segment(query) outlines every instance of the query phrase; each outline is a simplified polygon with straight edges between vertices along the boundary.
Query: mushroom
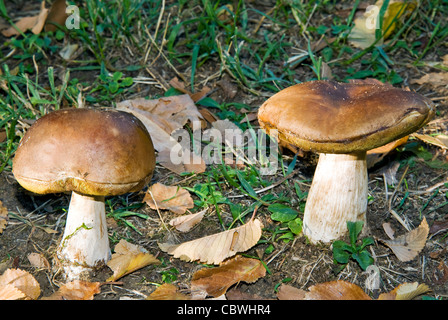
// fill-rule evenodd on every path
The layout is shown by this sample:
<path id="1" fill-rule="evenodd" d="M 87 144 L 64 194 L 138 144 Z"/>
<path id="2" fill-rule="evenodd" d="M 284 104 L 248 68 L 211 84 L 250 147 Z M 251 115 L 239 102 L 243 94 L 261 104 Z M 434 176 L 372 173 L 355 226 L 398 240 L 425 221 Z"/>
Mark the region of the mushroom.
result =
<path id="1" fill-rule="evenodd" d="M 91 270 L 99 268 L 111 258 L 105 212 L 105 197 L 138 191 L 150 181 L 155 167 L 155 155 L 151 137 L 143 124 L 134 116 L 128 113 L 114 110 L 78 109 L 62 109 L 48 114 L 37 120 L 28 130 L 21 140 L 13 161 L 13 174 L 22 187 L 37 194 L 71 192 L 71 198 L 67 215 L 65 230 L 57 251 L 57 256 L 63 267 L 68 280 L 87 278 Z"/>
<path id="2" fill-rule="evenodd" d="M 431 101 L 417 93 L 400 89 L 373 79 L 355 80 L 348 83 L 322 80 L 306 82 L 289 87 L 272 96 L 259 108 L 258 119 L 261 126 L 268 133 L 273 130 L 277 130 L 279 139 L 305 150 L 320 153 L 312 184 L 308 194 L 303 221 L 303 231 L 312 243 L 327 242 L 340 238 L 347 233 L 346 221 L 366 221 L 368 182 L 366 156 L 367 151 L 408 135 L 425 125 L 434 115 L 434 107 Z"/>

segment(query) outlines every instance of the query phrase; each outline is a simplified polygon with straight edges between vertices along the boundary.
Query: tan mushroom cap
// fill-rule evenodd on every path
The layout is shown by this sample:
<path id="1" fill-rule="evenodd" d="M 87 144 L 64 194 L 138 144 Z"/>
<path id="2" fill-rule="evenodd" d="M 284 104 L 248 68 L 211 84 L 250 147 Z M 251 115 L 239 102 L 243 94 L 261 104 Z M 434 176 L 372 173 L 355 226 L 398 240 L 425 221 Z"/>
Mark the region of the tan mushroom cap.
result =
<path id="1" fill-rule="evenodd" d="M 417 130 L 426 124 L 433 116 L 435 111 L 432 102 L 428 99 L 414 92 L 403 90 L 373 79 L 355 80 L 349 83 L 340 83 L 333 81 L 314 81 L 306 82 L 292 86 L 281 91 L 269 98 L 259 109 L 258 118 L 260 124 L 268 133 L 272 129 L 277 129 L 279 138 L 304 150 L 326 153 L 346 153 L 369 150 L 405 136 Z"/>
<path id="2" fill-rule="evenodd" d="M 18 148 L 13 163 L 13 172 L 16 179 L 24 188 L 36 193 L 42 194 L 74 191 L 82 194 L 98 196 L 116 195 L 140 190 L 151 179 L 155 166 L 155 155 L 151 137 L 141 121 L 129 113 L 117 111 L 107 111 L 91 109 L 65 109 L 50 113 L 37 120 L 24 135 Z"/>

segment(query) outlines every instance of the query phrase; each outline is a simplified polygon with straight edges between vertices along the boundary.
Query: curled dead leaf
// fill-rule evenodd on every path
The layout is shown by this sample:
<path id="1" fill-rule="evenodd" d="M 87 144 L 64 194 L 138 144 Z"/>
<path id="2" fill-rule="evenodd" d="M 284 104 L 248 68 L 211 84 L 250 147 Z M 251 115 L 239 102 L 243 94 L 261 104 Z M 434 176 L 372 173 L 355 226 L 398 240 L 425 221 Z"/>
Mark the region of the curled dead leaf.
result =
<path id="1" fill-rule="evenodd" d="M 241 282 L 252 283 L 265 276 L 266 270 L 262 262 L 256 259 L 248 258 L 240 256 L 236 256 L 220 265 L 219 267 L 211 268 L 203 268 L 192 275 L 191 288 L 192 292 L 197 291 L 205 291 L 208 296 L 217 297 L 223 295 L 233 284 Z"/>
<path id="2" fill-rule="evenodd" d="M 126 275 L 151 264 L 160 264 L 160 261 L 151 254 L 150 254 L 143 248 L 139 246 L 129 243 L 123 239 L 115 246 L 115 252 L 112 256 L 111 260 L 107 262 L 108 267 L 114 271 L 114 274 L 105 281 L 115 281 L 120 278 Z"/>
<path id="3" fill-rule="evenodd" d="M 185 189 L 181 187 L 177 186 L 167 186 L 160 183 L 156 183 L 149 187 L 148 191 L 143 200 L 145 202 L 149 205 L 151 209 L 157 210 L 158 209 L 169 210 L 177 214 L 184 214 L 186 210 L 194 207 L 194 203 L 192 198 L 189 192 Z"/>
<path id="4" fill-rule="evenodd" d="M 159 243 L 160 250 L 186 261 L 199 261 L 211 264 L 219 264 L 227 258 L 232 256 L 239 252 L 243 252 L 254 246 L 260 238 L 262 233 L 262 223 L 257 219 L 251 219 L 249 222 L 239 227 L 201 238 L 179 244 Z"/>
<path id="5" fill-rule="evenodd" d="M 187 232 L 191 230 L 191 228 L 200 222 L 204 216 L 207 210 L 208 209 L 206 209 L 199 212 L 192 214 L 181 216 L 173 219 L 168 223 L 172 226 L 175 227 L 177 231 L 183 232 Z"/>
<path id="6" fill-rule="evenodd" d="M 429 233 L 429 227 L 425 218 L 424 217 L 420 225 L 420 226 L 394 239 L 388 240 L 382 240 L 393 252 L 399 260 L 404 262 L 409 261 L 415 258 L 425 246 L 427 237 Z"/>

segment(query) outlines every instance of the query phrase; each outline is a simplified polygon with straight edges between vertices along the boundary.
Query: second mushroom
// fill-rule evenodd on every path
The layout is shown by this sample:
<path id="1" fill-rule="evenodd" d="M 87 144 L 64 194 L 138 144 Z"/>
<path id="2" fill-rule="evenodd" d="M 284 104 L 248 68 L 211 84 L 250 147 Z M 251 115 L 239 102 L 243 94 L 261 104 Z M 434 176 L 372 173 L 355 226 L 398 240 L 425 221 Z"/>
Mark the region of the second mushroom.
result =
<path id="1" fill-rule="evenodd" d="M 422 127 L 433 117 L 435 110 L 431 101 L 417 93 L 400 89 L 373 79 L 353 80 L 347 84 L 333 81 L 312 81 L 294 85 L 279 92 L 267 100 L 259 109 L 258 118 L 260 125 L 269 133 L 273 130 L 277 130 L 279 139 L 307 151 L 320 153 L 312 184 L 308 194 L 303 221 L 303 231 L 312 243 L 321 242 L 329 242 L 345 235 L 347 231 L 346 222 L 351 221 L 366 221 L 368 182 L 366 159 L 366 152 L 412 133 Z"/>

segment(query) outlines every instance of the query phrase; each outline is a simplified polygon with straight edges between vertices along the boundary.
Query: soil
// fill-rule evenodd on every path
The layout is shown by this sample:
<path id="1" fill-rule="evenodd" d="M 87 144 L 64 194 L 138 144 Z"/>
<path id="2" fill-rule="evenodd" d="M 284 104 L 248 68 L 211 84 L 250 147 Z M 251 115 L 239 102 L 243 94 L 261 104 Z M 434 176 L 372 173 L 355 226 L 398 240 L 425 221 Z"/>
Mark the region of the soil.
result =
<path id="1" fill-rule="evenodd" d="M 389 222 L 398 235 L 405 233 L 405 229 L 391 213 L 394 209 L 411 228 L 420 226 L 421 218 L 425 216 L 430 226 L 439 221 L 446 221 L 447 206 L 437 207 L 447 201 L 447 186 L 440 182 L 447 182 L 446 169 L 431 168 L 423 160 L 415 158 L 411 166 L 401 165 L 396 174 L 396 188 L 385 188 L 383 171 L 398 160 L 403 161 L 414 156 L 411 152 L 391 152 L 384 160 L 369 170 L 369 202 L 367 216 L 367 225 L 362 236 L 372 236 L 376 243 L 368 248 L 380 271 L 381 281 L 378 289 L 370 289 L 368 282 L 368 273 L 362 270 L 355 261 L 350 261 L 343 271 L 336 274 L 331 245 L 310 245 L 301 234 L 291 242 L 273 241 L 274 249 L 269 255 L 264 253 L 268 244 L 259 244 L 245 253 L 260 258 L 267 264 L 270 272 L 253 284 L 239 283 L 230 289 L 229 294 L 243 294 L 246 299 L 276 299 L 277 286 L 284 283 L 303 289 L 324 282 L 341 279 L 358 285 L 373 298 L 384 292 L 389 292 L 401 283 L 408 282 L 426 283 L 431 290 L 426 296 L 446 299 L 448 295 L 447 241 L 446 232 L 430 233 L 425 247 L 416 258 L 408 262 L 401 262 L 381 240 L 387 238 L 382 223 Z M 0 175 L 0 200 L 10 213 L 7 227 L 0 236 L 0 275 L 8 268 L 19 268 L 29 271 L 39 282 L 43 296 L 48 296 L 57 290 L 64 280 L 54 255 L 64 228 L 65 214 L 70 198 L 69 194 L 57 194 L 41 196 L 32 195 L 18 185 L 11 172 L 5 169 Z M 148 215 L 148 220 L 133 216 L 126 219 L 138 228 L 139 233 L 119 222 L 108 218 L 108 228 L 112 249 L 121 237 L 142 246 L 162 261 L 162 266 L 148 266 L 119 279 L 119 283 L 101 285 L 101 292 L 95 296 L 95 300 L 116 299 L 145 299 L 163 280 L 163 275 L 175 269 L 178 273 L 173 283 L 184 292 L 188 292 L 191 275 L 205 266 L 198 263 L 180 261 L 159 250 L 157 243 L 169 240 L 185 241 L 222 231 L 216 214 L 211 209 L 200 225 L 187 234 L 165 229 L 157 212 L 145 205 L 135 211 Z M 255 96 L 235 83 L 224 73 L 220 78 L 211 80 L 206 84 L 213 89 L 210 97 L 220 102 L 238 101 L 248 104 L 255 111 L 266 97 Z M 316 157 L 306 153 L 297 161 L 295 175 L 269 192 L 290 196 L 292 207 L 300 208 L 294 192 L 294 182 L 312 179 Z M 160 182 L 171 184 L 181 181 L 180 186 L 192 186 L 200 181 L 196 178 L 185 179 L 158 165 L 151 183 Z M 438 106 L 437 122 L 425 129 L 429 132 L 447 132 L 445 125 L 447 106 L 443 100 Z M 260 208 L 257 215 L 265 227 L 264 237 L 268 237 L 270 232 L 279 225 L 271 220 L 267 209 Z M 32 266 L 28 259 L 29 254 L 38 252 L 45 256 L 52 267 L 38 269 Z M 113 203 L 141 203 L 144 196 L 144 191 L 112 198 Z M 168 81 L 177 75 L 160 60 L 151 69 Z M 198 72 L 203 80 L 215 73 L 214 66 L 219 65 L 217 60 L 205 64 Z M 113 272 L 106 267 L 93 274 L 91 281 L 104 282 Z M 230 98 L 228 91 L 217 83 L 224 78 L 233 84 L 238 93 Z M 424 145 L 436 158 L 446 162 L 444 150 L 431 145 Z M 149 96 L 164 93 L 159 89 L 142 86 L 136 91 Z M 229 209 L 223 204 L 222 217 L 226 222 L 232 219 Z M 433 96 L 439 94 L 430 88 L 418 88 L 422 94 Z M 405 79 L 418 77 L 411 74 L 412 70 L 403 70 L 400 74 Z M 311 73 L 301 70 L 300 79 L 305 80 L 312 77 Z M 343 67 L 331 71 L 336 75 L 344 76 L 345 72 Z M 284 158 L 291 161 L 293 154 L 284 149 Z M 250 199 L 236 198 L 243 205 L 251 204 Z M 301 183 L 302 191 L 307 191 L 309 185 Z M 282 176 L 273 176 L 272 181 L 279 181 Z M 188 73 L 188 69 L 179 67 L 178 71 Z M 164 221 L 169 221 L 171 215 L 167 212 Z M 434 56 L 428 60 L 437 60 Z M 427 190 L 438 185 L 436 189 Z"/>

